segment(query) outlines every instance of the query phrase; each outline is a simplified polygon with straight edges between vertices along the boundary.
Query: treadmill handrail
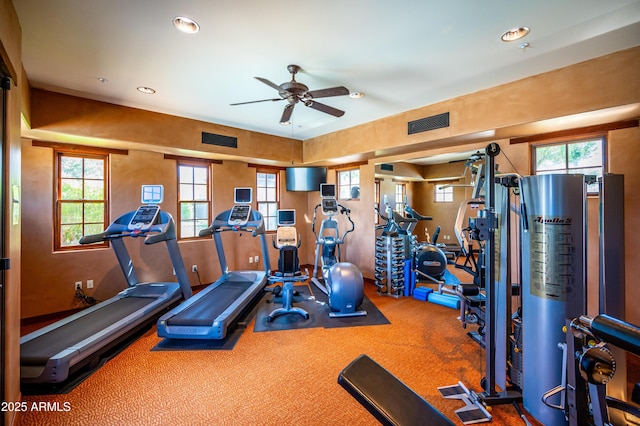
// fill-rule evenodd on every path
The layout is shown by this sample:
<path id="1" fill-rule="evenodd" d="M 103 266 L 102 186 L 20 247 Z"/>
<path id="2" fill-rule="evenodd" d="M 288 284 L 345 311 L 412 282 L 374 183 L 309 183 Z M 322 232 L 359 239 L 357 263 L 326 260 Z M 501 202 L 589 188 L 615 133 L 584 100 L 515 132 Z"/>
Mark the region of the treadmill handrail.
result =
<path id="1" fill-rule="evenodd" d="M 174 220 L 169 213 L 162 211 L 159 212 L 160 223 L 155 224 L 145 231 L 129 230 L 128 225 L 135 211 L 131 211 L 122 215 L 112 222 L 102 233 L 86 235 L 80 238 L 79 243 L 84 245 L 114 239 L 128 237 L 145 237 L 144 244 L 153 244 L 172 239 L 176 239 L 175 226 Z"/>
<path id="2" fill-rule="evenodd" d="M 210 226 L 199 231 L 199 237 L 209 236 L 215 233 L 219 233 L 229 231 L 251 231 L 253 237 L 265 234 L 264 221 L 261 214 L 255 210 L 251 210 L 250 219 L 247 224 L 239 226 L 229 225 L 229 217 L 232 210 L 226 210 L 218 215 L 211 224 Z"/>

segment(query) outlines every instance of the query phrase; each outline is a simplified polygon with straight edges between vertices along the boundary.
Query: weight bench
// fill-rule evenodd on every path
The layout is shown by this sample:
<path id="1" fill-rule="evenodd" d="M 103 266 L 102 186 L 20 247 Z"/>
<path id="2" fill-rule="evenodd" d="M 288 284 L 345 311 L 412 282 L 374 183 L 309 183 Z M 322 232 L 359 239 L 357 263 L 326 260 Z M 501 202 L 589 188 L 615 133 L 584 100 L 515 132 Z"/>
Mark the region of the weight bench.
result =
<path id="1" fill-rule="evenodd" d="M 384 368 L 366 355 L 361 355 L 349 364 L 338 376 L 338 383 L 346 390 L 360 403 L 379 421 L 384 425 L 394 426 L 399 425 L 410 425 L 451 426 L 455 424 L 447 418 L 424 399 Z"/>

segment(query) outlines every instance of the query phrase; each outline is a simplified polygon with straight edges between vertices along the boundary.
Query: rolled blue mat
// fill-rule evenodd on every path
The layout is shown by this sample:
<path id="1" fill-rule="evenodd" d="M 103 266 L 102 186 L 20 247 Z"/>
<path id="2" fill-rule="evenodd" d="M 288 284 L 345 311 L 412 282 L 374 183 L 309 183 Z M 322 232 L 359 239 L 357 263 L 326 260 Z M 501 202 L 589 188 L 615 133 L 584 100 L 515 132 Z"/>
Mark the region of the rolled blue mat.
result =
<path id="1" fill-rule="evenodd" d="M 427 301 L 428 299 L 428 295 L 434 291 L 430 288 L 424 287 L 417 287 L 413 292 L 413 297 L 416 299 L 423 301 Z"/>
<path id="2" fill-rule="evenodd" d="M 456 296 L 444 294 L 436 293 L 434 292 L 429 294 L 427 300 L 432 303 L 437 304 L 451 308 L 455 309 L 459 309 L 460 305 L 460 299 Z"/>

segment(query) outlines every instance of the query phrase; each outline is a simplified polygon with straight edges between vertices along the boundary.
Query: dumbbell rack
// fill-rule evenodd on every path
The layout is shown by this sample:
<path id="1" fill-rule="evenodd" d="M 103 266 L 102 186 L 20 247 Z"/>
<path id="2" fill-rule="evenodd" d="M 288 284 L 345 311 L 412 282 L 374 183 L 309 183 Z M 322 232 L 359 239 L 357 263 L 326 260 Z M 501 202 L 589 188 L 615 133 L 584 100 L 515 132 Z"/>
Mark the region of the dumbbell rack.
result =
<path id="1" fill-rule="evenodd" d="M 405 238 L 397 236 L 385 236 L 383 235 L 376 238 L 375 261 L 375 283 L 379 294 L 399 298 L 397 297 L 403 296 L 405 283 L 404 271 L 405 247 Z"/>

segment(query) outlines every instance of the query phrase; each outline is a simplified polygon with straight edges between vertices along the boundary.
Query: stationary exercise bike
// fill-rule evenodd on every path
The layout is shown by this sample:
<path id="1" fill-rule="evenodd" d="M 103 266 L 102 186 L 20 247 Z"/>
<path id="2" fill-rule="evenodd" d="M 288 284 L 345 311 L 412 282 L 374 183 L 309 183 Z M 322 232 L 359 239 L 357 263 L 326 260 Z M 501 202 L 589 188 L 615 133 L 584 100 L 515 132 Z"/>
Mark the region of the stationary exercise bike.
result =
<path id="1" fill-rule="evenodd" d="M 331 310 L 328 316 L 332 317 L 365 316 L 367 311 L 358 310 L 363 300 L 363 289 L 364 283 L 362 274 L 359 268 L 354 264 L 340 261 L 340 247 L 344 242 L 345 236 L 354 230 L 355 225 L 350 216 L 350 210 L 336 201 L 335 184 L 321 184 L 321 202 L 315 206 L 312 227 L 316 240 L 316 250 L 313 274 L 311 280 L 314 285 L 328 296 L 328 303 Z M 338 227 L 338 222 L 333 218 L 338 214 L 344 214 L 351 225 L 341 236 Z M 328 218 L 322 220 L 319 231 L 315 227 L 318 207 L 321 207 L 322 214 Z M 321 276 L 317 276 L 320 268 Z"/>
<path id="2" fill-rule="evenodd" d="M 282 286 L 278 285 L 274 286 L 271 290 L 275 297 L 281 296 L 282 300 L 282 307 L 273 310 L 267 317 L 267 321 L 270 322 L 278 316 L 285 314 L 293 313 L 301 316 L 305 319 L 309 318 L 308 312 L 302 308 L 293 306 L 293 297 L 298 293 L 294 291 L 294 283 L 308 280 L 308 274 L 302 274 L 299 265 L 298 251 L 301 241 L 294 226 L 296 222 L 295 210 L 283 209 L 277 210 L 277 223 L 278 227 L 276 237 L 273 241 L 273 247 L 279 250 L 278 266 L 278 270 L 267 279 L 271 283 L 282 283 Z"/>
<path id="3" fill-rule="evenodd" d="M 406 195 L 404 201 L 405 214 L 407 218 L 414 219 L 417 221 L 412 223 L 408 231 L 411 236 L 412 240 L 414 267 L 414 272 L 418 275 L 417 279 L 424 278 L 439 284 L 446 270 L 449 257 L 453 258 L 453 256 L 448 256 L 444 250 L 444 245 L 438 245 L 437 241 L 440 230 L 439 225 L 431 238 L 427 232 L 427 241 L 423 242 L 419 242 L 416 235 L 413 233 L 418 221 L 430 221 L 434 219 L 430 216 L 423 216 L 410 207 Z"/>

